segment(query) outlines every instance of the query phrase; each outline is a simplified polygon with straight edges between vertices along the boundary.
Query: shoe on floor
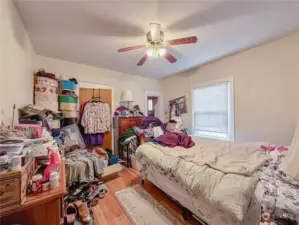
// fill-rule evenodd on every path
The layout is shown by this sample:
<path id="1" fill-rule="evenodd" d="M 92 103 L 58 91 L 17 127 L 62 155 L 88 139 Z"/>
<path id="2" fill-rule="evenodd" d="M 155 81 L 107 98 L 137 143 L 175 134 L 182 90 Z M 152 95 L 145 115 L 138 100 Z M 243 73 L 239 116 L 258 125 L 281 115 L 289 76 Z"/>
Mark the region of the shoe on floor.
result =
<path id="1" fill-rule="evenodd" d="M 73 225 L 77 214 L 77 210 L 75 206 L 73 204 L 69 204 L 66 208 L 65 212 L 66 216 L 66 219 L 67 225 Z"/>
<path id="2" fill-rule="evenodd" d="M 91 218 L 90 214 L 89 209 L 86 202 L 78 201 L 74 204 L 76 204 L 78 210 L 78 214 L 80 219 L 83 223 L 89 223 L 91 219 Z"/>

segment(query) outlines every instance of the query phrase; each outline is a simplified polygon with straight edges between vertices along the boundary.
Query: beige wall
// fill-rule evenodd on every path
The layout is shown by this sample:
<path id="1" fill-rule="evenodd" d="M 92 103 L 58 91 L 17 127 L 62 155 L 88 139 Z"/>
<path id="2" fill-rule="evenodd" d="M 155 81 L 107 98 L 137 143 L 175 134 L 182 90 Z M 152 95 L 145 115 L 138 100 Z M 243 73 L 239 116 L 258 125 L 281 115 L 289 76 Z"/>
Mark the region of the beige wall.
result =
<path id="1" fill-rule="evenodd" d="M 246 51 L 214 62 L 197 69 L 180 74 L 161 81 L 163 89 L 163 97 L 165 102 L 171 99 L 185 95 L 188 97 L 188 109 L 189 113 L 182 116 L 185 124 L 190 130 L 192 127 L 192 122 L 191 87 L 200 83 L 219 79 L 232 76 L 234 78 L 235 106 L 235 140 L 258 141 L 268 141 L 280 144 L 290 144 L 296 123 L 299 117 L 299 31 L 285 38 Z M 164 112 L 168 106 L 164 104 Z"/>
<path id="2" fill-rule="evenodd" d="M 32 90 L 33 86 L 32 73 L 32 60 L 34 53 L 32 46 L 22 22 L 11 0 L 1 0 L 0 3 L 0 66 L 0 121 L 3 121 L 7 125 L 11 123 L 12 115 L 12 108 L 14 103 L 18 107 L 22 106 L 25 103 L 32 103 Z"/>
<path id="3" fill-rule="evenodd" d="M 37 70 L 39 68 L 44 68 L 46 71 L 54 73 L 58 76 L 62 75 L 69 78 L 73 77 L 77 79 L 79 82 L 83 82 L 103 85 L 113 87 L 113 103 L 114 107 L 113 112 L 119 104 L 120 99 L 122 90 L 129 89 L 131 90 L 133 97 L 134 103 L 139 105 L 142 111 L 144 110 L 145 100 L 144 101 L 145 91 L 160 91 L 159 81 L 154 79 L 146 78 L 139 76 L 131 75 L 109 70 L 65 61 L 47 57 L 36 55 L 34 62 L 34 66 Z"/>

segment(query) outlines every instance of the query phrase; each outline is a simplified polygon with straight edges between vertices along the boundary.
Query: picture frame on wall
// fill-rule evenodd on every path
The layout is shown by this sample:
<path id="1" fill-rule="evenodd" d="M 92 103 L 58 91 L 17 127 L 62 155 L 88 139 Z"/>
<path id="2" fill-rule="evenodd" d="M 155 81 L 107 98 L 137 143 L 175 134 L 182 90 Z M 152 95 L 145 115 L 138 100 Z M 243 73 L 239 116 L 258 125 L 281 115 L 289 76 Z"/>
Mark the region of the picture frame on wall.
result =
<path id="1" fill-rule="evenodd" d="M 177 98 L 169 101 L 169 104 L 175 104 L 175 102 L 178 106 L 181 114 L 189 112 L 187 111 L 187 107 L 186 96 L 182 96 L 182 97 Z"/>

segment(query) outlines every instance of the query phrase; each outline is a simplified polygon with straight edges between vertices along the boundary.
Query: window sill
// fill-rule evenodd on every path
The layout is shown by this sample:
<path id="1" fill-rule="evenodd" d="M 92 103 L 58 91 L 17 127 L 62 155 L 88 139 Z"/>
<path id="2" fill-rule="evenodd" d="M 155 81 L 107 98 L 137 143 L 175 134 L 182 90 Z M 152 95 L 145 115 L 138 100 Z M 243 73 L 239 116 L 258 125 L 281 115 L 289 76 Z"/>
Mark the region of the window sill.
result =
<path id="1" fill-rule="evenodd" d="M 214 139 L 226 141 L 234 141 L 234 138 L 229 136 L 228 134 L 218 133 L 211 132 L 199 131 L 193 131 L 193 136 L 198 136 L 204 138 Z"/>

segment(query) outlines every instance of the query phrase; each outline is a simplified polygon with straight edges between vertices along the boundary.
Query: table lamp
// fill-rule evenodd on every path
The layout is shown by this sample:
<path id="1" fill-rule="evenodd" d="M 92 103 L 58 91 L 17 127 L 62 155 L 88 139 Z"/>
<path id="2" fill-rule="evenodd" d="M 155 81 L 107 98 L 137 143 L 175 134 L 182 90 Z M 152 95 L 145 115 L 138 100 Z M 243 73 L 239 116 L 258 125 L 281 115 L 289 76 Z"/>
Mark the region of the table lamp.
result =
<path id="1" fill-rule="evenodd" d="M 132 94 L 130 90 L 127 89 L 127 90 L 122 91 L 121 95 L 121 99 L 120 101 L 122 104 L 123 105 L 127 107 L 128 108 L 130 108 L 130 103 L 133 102 Z"/>

